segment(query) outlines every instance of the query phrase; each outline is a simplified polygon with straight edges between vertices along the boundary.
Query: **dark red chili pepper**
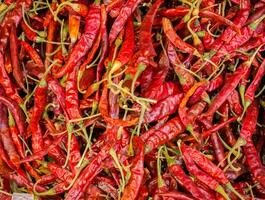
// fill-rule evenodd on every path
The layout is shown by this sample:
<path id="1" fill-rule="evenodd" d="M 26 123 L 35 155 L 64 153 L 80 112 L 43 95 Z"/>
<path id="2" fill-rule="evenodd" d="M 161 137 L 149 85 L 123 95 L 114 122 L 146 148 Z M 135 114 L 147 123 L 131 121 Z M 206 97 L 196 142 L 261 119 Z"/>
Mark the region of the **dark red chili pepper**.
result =
<path id="1" fill-rule="evenodd" d="M 263 59 L 263 61 L 259 67 L 255 76 L 251 83 L 248 87 L 244 97 L 245 100 L 244 101 L 245 105 L 244 106 L 245 109 L 253 102 L 255 97 L 255 93 L 261 81 L 265 74 L 265 62 Z"/>
<path id="2" fill-rule="evenodd" d="M 184 150 L 183 152 L 183 146 L 181 146 L 182 154 L 183 154 L 183 158 L 185 162 L 187 168 L 189 172 L 190 172 L 199 180 L 205 184 L 211 189 L 221 194 L 225 199 L 229 199 L 228 195 L 227 195 L 222 187 L 217 181 L 207 174 L 198 168 L 194 162 L 191 157 L 191 154 Z M 205 163 L 201 163 L 202 166 Z M 209 162 L 208 159 L 207 161 Z M 207 167 L 206 165 L 205 167 Z M 216 169 L 216 166 L 215 167 Z"/>
<path id="3" fill-rule="evenodd" d="M 82 118 L 81 115 L 79 107 L 79 102 L 77 86 L 77 78 L 78 68 L 74 68 L 67 76 L 67 79 L 65 91 L 65 105 L 67 113 L 68 113 L 69 119 L 78 119 Z"/>
<path id="4" fill-rule="evenodd" d="M 26 131 L 25 124 L 24 116 L 20 108 L 16 102 L 8 97 L 7 97 L 0 95 L 0 103 L 1 103 L 7 107 L 10 111 L 14 117 L 15 120 L 18 128 L 19 130 L 20 135 L 23 137 L 26 135 Z"/>
<path id="5" fill-rule="evenodd" d="M 224 85 L 221 89 L 220 91 L 214 99 L 212 103 L 210 105 L 206 113 L 203 114 L 203 117 L 210 118 L 212 118 L 212 116 L 220 107 L 226 100 L 230 94 L 236 87 L 239 83 L 242 77 L 243 77 L 247 70 L 249 65 L 248 62 L 244 62 L 246 63 L 241 64 L 229 79 Z"/>
<path id="6" fill-rule="evenodd" d="M 253 179 L 264 187 L 265 187 L 264 181 L 265 175 L 264 177 L 265 172 L 264 168 L 262 164 L 256 149 L 254 145 L 252 140 L 252 136 L 256 128 L 256 126 L 259 110 L 257 103 L 257 102 L 254 101 L 250 106 L 247 111 L 242 123 L 242 127 L 240 133 L 240 137 L 241 137 L 246 141 L 246 145 L 243 147 L 244 153 L 246 157 L 246 162 L 252 175 Z"/>
<path id="7" fill-rule="evenodd" d="M 46 46 L 45 59 L 44 63 L 45 69 L 49 69 L 48 68 L 50 64 L 51 57 L 50 55 L 53 51 L 53 44 L 49 43 L 52 42 L 54 40 L 55 36 L 56 26 L 56 22 L 55 22 L 52 20 L 51 20 L 48 27 L 47 34 L 47 41 Z"/>
<path id="8" fill-rule="evenodd" d="M 134 125 L 138 120 L 138 118 L 133 119 L 128 121 L 117 119 L 113 119 L 109 116 L 108 107 L 108 89 L 105 83 L 103 90 L 99 104 L 99 109 L 101 114 L 106 121 L 108 123 L 114 126 L 124 126 L 122 127 L 130 126 Z"/>
<path id="9" fill-rule="evenodd" d="M 33 191 L 33 184 L 28 180 L 24 177 L 18 173 L 19 174 L 12 173 L 14 174 L 8 173 L 10 174 L 4 174 L 3 176 L 8 179 L 8 180 L 13 181 L 17 184 L 22 187 L 26 187 L 29 191 Z M 40 191 L 44 191 L 46 189 L 40 186 L 38 186 L 37 185 L 36 190 Z"/>
<path id="10" fill-rule="evenodd" d="M 139 44 L 141 48 L 141 51 L 143 55 L 149 58 L 156 56 L 156 54 L 155 50 L 153 46 L 152 37 L 152 27 L 154 20 L 156 14 L 159 8 L 163 1 L 164 0 L 156 0 L 155 2 L 149 10 L 147 14 L 145 16 L 141 25 L 141 27 L 139 35 Z"/>
<path id="11" fill-rule="evenodd" d="M 42 132 L 39 122 L 42 117 L 43 112 L 44 112 L 47 100 L 47 92 L 48 86 L 46 80 L 44 79 L 46 78 L 42 79 L 36 89 L 34 97 L 34 104 L 32 116 L 30 120 L 29 126 L 31 131 L 32 138 L 31 139 L 33 152 L 36 153 L 42 150 L 43 150 L 44 146 Z"/>
<path id="12" fill-rule="evenodd" d="M 19 168 L 19 162 L 20 158 L 17 152 L 10 135 L 7 118 L 7 110 L 5 106 L 1 104 L 0 105 L 1 106 L 0 113 L 0 133 L 1 141 L 3 145 L 4 150 L 6 151 L 9 158 L 12 163 L 16 168 L 16 169 Z"/>
<path id="13" fill-rule="evenodd" d="M 223 128 L 227 125 L 231 123 L 232 122 L 237 120 L 237 117 L 233 117 L 225 121 L 220 123 L 217 125 L 213 126 L 208 130 L 204 132 L 203 132 L 202 136 L 203 138 L 207 138 L 209 136 L 213 133 L 218 131 Z"/>
<path id="14" fill-rule="evenodd" d="M 227 100 L 229 104 L 230 109 L 238 115 L 242 114 L 243 110 L 240 100 L 240 98 L 239 94 L 237 90 L 233 90 L 228 97 Z"/>
<path id="15" fill-rule="evenodd" d="M 32 0 L 18 0 L 14 9 L 6 14 L 5 18 L 4 19 L 1 23 L 0 39 L 1 43 L 0 48 L 0 52 L 3 53 L 5 52 L 8 42 L 8 41 L 11 25 L 14 24 L 16 28 L 17 27 L 21 20 L 23 15 L 22 14 L 22 6 L 23 6 L 25 11 L 27 11 L 31 5 L 32 4 Z M 3 30 L 2 28 L 3 26 Z"/>
<path id="16" fill-rule="evenodd" d="M 57 146 L 55 147 L 48 152 L 48 156 L 49 156 L 57 162 L 58 164 L 63 166 L 66 160 L 66 157 L 64 153 L 60 147 Z M 44 141 L 45 148 L 46 148 L 52 144 L 52 142 L 50 138 L 46 138 Z"/>
<path id="17" fill-rule="evenodd" d="M 142 140 L 138 137 L 134 137 L 134 146 L 137 150 L 137 153 L 133 161 L 132 162 L 132 166 L 130 170 L 131 175 L 128 183 L 125 188 L 121 199 L 124 200 L 130 199 L 132 200 L 136 199 L 136 198 L 138 195 L 144 175 L 144 145 Z"/>
<path id="18" fill-rule="evenodd" d="M 167 37 L 171 43 L 175 45 L 174 46 L 178 48 L 182 51 L 189 53 L 190 55 L 194 55 L 200 57 L 200 55 L 198 51 L 193 47 L 187 43 L 186 43 L 177 35 L 173 29 L 172 25 L 169 19 L 165 18 L 162 19 L 163 27 L 164 31 Z"/>
<path id="19" fill-rule="evenodd" d="M 26 24 L 22 19 L 21 23 L 21 27 L 24 32 L 27 39 L 34 42 L 42 42 L 44 39 L 38 36 L 36 32 L 32 31 Z"/>
<path id="20" fill-rule="evenodd" d="M 102 167 L 101 166 L 103 161 L 108 157 L 109 157 L 109 153 L 108 153 L 113 144 L 112 140 L 111 142 L 110 140 L 109 143 L 104 146 L 101 150 L 86 167 L 81 173 L 79 177 L 77 179 L 72 187 L 69 191 L 65 198 L 65 200 L 71 200 L 75 198 L 78 199 L 83 194 L 86 189 L 91 183 L 93 179 L 102 169 Z"/>
<path id="21" fill-rule="evenodd" d="M 60 78 L 68 72 L 73 71 L 73 68 L 76 68 L 76 66 L 85 55 L 92 46 L 100 27 L 100 6 L 96 3 L 94 3 L 94 4 L 90 6 L 90 8 L 86 17 L 86 21 L 85 30 L 81 37 L 72 50 L 66 63 L 58 72 L 54 73 L 55 78 Z"/>
<path id="22" fill-rule="evenodd" d="M 163 100 L 160 101 L 153 106 L 146 112 L 145 113 L 145 118 L 144 122 L 147 123 L 151 123 L 151 122 L 159 120 L 172 114 L 176 111 L 179 105 L 180 101 L 183 96 L 183 94 L 181 93 L 177 93 L 179 94 L 176 94 L 169 96 Z"/>
<path id="23" fill-rule="evenodd" d="M 186 91 L 188 91 L 193 85 L 195 81 L 195 80 L 191 74 L 184 69 L 182 69 L 186 67 L 181 63 L 181 62 L 172 43 L 170 42 L 168 42 L 167 51 L 168 57 L 170 62 L 173 66 L 174 70 L 178 77 L 183 90 Z"/>
<path id="24" fill-rule="evenodd" d="M 120 32 L 124 26 L 128 18 L 129 18 L 136 8 L 141 1 L 142 0 L 128 0 L 124 6 L 122 8 L 118 16 L 115 20 L 114 23 L 111 28 L 109 35 L 109 41 L 110 45 L 114 42 Z"/>
<path id="25" fill-rule="evenodd" d="M 203 192 L 205 193 L 200 192 L 204 189 L 201 189 L 193 182 L 191 178 L 187 176 L 183 170 L 180 165 L 176 164 L 167 154 L 165 154 L 167 159 L 168 165 L 168 169 L 169 171 L 173 176 L 190 194 L 197 199 L 203 199 L 207 198 L 212 199 L 214 198 L 212 194 L 210 192 L 206 191 Z"/>
<path id="26" fill-rule="evenodd" d="M 44 69 L 44 65 L 42 61 L 42 60 L 39 55 L 33 47 L 28 43 L 24 41 L 20 40 L 20 42 L 21 46 L 25 49 L 27 53 L 30 57 L 36 64 L 38 68 L 43 69 Z"/>
<path id="27" fill-rule="evenodd" d="M 2 86 L 5 91 L 6 95 L 8 95 L 11 99 L 15 101 L 19 104 L 22 104 L 23 100 L 22 99 L 14 88 L 12 83 L 5 69 L 4 62 L 3 54 L 0 53 L 0 82 Z"/>
<path id="28" fill-rule="evenodd" d="M 13 71 L 12 72 L 15 79 L 20 88 L 24 89 L 24 76 L 21 67 L 19 63 L 18 52 L 18 40 L 16 34 L 16 29 L 14 23 L 11 28 L 10 37 L 10 51 L 12 67 Z"/>
<path id="29" fill-rule="evenodd" d="M 100 33 L 102 36 L 102 44 L 101 42 L 102 48 L 102 53 L 100 59 L 98 63 L 96 75 L 96 80 L 97 82 L 100 81 L 101 78 L 104 65 L 104 61 L 107 55 L 109 43 L 108 39 L 107 26 L 107 15 L 106 11 L 105 6 L 101 6 L 101 16 L 100 25 L 101 23 Z M 85 98 L 87 98 L 86 96 L 85 94 Z"/>

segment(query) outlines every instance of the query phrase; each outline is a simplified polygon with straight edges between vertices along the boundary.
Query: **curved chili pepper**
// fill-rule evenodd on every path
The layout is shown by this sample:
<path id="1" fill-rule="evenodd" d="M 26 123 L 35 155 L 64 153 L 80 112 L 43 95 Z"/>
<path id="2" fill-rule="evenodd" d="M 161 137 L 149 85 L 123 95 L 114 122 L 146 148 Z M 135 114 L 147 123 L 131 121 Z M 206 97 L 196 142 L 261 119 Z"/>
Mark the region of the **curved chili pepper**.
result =
<path id="1" fill-rule="evenodd" d="M 207 174 L 198 168 L 195 164 L 191 157 L 191 154 L 184 150 L 183 152 L 183 146 L 181 146 L 182 154 L 183 154 L 183 158 L 185 162 L 187 169 L 197 178 L 202 182 L 208 186 L 211 189 L 221 194 L 225 199 L 229 199 L 228 195 L 225 192 L 221 185 L 219 185 L 217 181 Z M 201 163 L 202 166 L 205 163 Z"/>
<path id="2" fill-rule="evenodd" d="M 16 168 L 17 170 L 19 167 L 19 163 L 18 163 L 20 159 L 18 154 L 12 141 L 9 130 L 7 118 L 7 110 L 5 106 L 1 105 L 0 114 L 0 133 L 1 141 L 3 144 L 4 149 L 7 153 L 8 157 L 9 155 L 10 160 L 12 163 Z"/>
<path id="3" fill-rule="evenodd" d="M 264 181 L 265 175 L 264 177 L 265 172 L 264 168 L 262 164 L 256 149 L 254 145 L 252 140 L 252 136 L 256 128 L 256 126 L 259 110 L 257 103 L 254 101 L 250 106 L 247 111 L 242 123 L 242 127 L 240 131 L 240 137 L 241 137 L 246 141 L 246 145 L 243 148 L 246 158 L 246 162 L 248 166 L 252 176 L 255 181 L 256 181 L 264 187 L 265 187 Z"/>
<path id="4" fill-rule="evenodd" d="M 93 179 L 102 169 L 101 165 L 104 160 L 111 155 L 108 154 L 108 153 L 113 144 L 112 140 L 111 142 L 110 140 L 109 143 L 104 146 L 101 150 L 86 167 L 81 173 L 79 177 L 77 179 L 72 187 L 69 191 L 65 198 L 65 200 L 69 200 L 76 199 L 80 198 L 80 197 L 88 186 L 90 185 Z"/>
<path id="5" fill-rule="evenodd" d="M 142 140 L 138 137 L 134 137 L 134 146 L 137 147 L 137 153 L 133 161 L 132 162 L 131 172 L 131 176 L 128 183 L 125 188 L 121 199 L 124 200 L 130 199 L 132 200 L 136 199 L 137 196 L 139 192 L 144 175 L 144 145 Z"/>
<path id="6" fill-rule="evenodd" d="M 167 37 L 171 43 L 175 45 L 174 46 L 185 52 L 189 53 L 190 55 L 194 55 L 200 57 L 200 56 L 199 52 L 195 48 L 190 45 L 186 43 L 177 35 L 173 29 L 172 25 L 169 19 L 165 18 L 162 19 L 163 29 Z"/>
<path id="7" fill-rule="evenodd" d="M 172 114 L 176 111 L 179 105 L 181 98 L 182 100 L 183 95 L 182 93 L 179 93 L 169 96 L 163 100 L 160 101 L 153 106 L 152 105 L 151 109 L 146 112 L 145 113 L 145 118 L 144 122 L 147 123 L 151 123 L 151 122 L 159 120 Z"/>
<path id="8" fill-rule="evenodd" d="M 212 116 L 220 107 L 226 100 L 230 94 L 236 87 L 239 83 L 241 79 L 244 75 L 246 72 L 248 68 L 248 63 L 244 63 L 237 68 L 237 69 L 229 79 L 224 85 L 221 89 L 220 91 L 214 99 L 207 111 L 207 112 L 203 114 L 203 118 L 204 117 L 212 118 Z"/>
<path id="9" fill-rule="evenodd" d="M 133 119 L 128 121 L 117 119 L 113 119 L 109 116 L 108 109 L 108 89 L 105 83 L 103 90 L 99 104 L 99 109 L 101 114 L 106 121 L 108 123 L 109 123 L 114 126 L 124 126 L 122 127 L 130 126 L 134 125 L 138 120 L 138 118 Z"/>
<path id="10" fill-rule="evenodd" d="M 102 52 L 101 57 L 98 64 L 97 68 L 96 77 L 97 82 L 100 81 L 100 77 L 101 78 L 104 65 L 104 61 L 107 55 L 109 43 L 108 39 L 107 26 L 107 15 L 106 11 L 105 6 L 101 6 L 101 22 L 100 20 L 101 25 L 100 32 L 102 36 Z M 87 98 L 87 95 L 85 95 L 85 98 Z"/>
<path id="11" fill-rule="evenodd" d="M 257 72 L 254 78 L 251 83 L 248 87 L 244 97 L 245 100 L 243 101 L 245 102 L 244 109 L 245 109 L 254 101 L 255 93 L 262 79 L 262 78 L 265 74 L 265 62 L 263 59 L 263 61 L 259 67 Z"/>
<path id="12" fill-rule="evenodd" d="M 57 146 L 55 147 L 48 152 L 48 156 L 49 156 L 53 159 L 60 165 L 64 165 L 66 159 L 66 155 L 65 157 L 63 150 L 62 152 L 62 149 Z M 46 138 L 44 141 L 44 147 L 46 148 L 52 144 L 52 142 L 50 138 Z"/>
<path id="13" fill-rule="evenodd" d="M 178 77 L 183 90 L 186 91 L 188 91 L 193 85 L 195 81 L 195 80 L 191 74 L 185 70 L 181 68 L 184 67 L 179 59 L 174 47 L 172 43 L 170 42 L 168 42 L 167 51 L 168 57 L 170 62 L 173 66 L 174 70 Z"/>
<path id="14" fill-rule="evenodd" d="M 128 0 L 124 6 L 122 8 L 119 15 L 118 16 L 115 20 L 111 28 L 109 35 L 109 41 L 110 45 L 114 42 L 120 32 L 124 26 L 128 18 L 129 18 L 136 8 L 141 1 L 142 0 Z"/>
<path id="15" fill-rule="evenodd" d="M 193 198 L 186 194 L 181 192 L 175 191 L 170 191 L 165 193 L 161 193 L 155 194 L 163 198 L 172 198 L 180 200 L 193 200 Z"/>
<path id="16" fill-rule="evenodd" d="M 163 1 L 164 0 L 156 0 L 155 2 L 149 10 L 148 12 L 145 16 L 142 23 L 139 35 L 139 44 L 141 47 L 141 51 L 143 55 L 149 58 L 149 57 L 153 57 L 157 55 L 153 46 L 152 37 L 152 27 L 154 20 L 156 14 L 159 8 Z"/>
<path id="17" fill-rule="evenodd" d="M 20 108 L 16 102 L 8 97 L 7 97 L 0 95 L 0 103 L 4 104 L 11 112 L 15 119 L 17 126 L 19 130 L 20 135 L 23 137 L 27 134 L 24 133 L 26 133 L 25 122 L 23 114 Z"/>
<path id="18" fill-rule="evenodd" d="M 38 36 L 38 34 L 30 29 L 22 19 L 21 23 L 21 27 L 24 32 L 27 39 L 31 41 L 35 42 L 39 43 L 37 42 L 42 42 L 44 39 Z"/>
<path id="19" fill-rule="evenodd" d="M 4 59 L 2 54 L 0 52 L 0 83 L 5 91 L 6 95 L 8 95 L 11 99 L 15 101 L 19 104 L 22 104 L 23 100 L 22 99 L 18 94 L 16 90 L 15 90 L 11 81 L 5 69 L 4 64 Z"/>
<path id="20" fill-rule="evenodd" d="M 192 196 L 196 198 L 197 199 L 203 199 L 207 198 L 212 199 L 214 198 L 212 194 L 206 191 L 203 194 L 201 191 L 202 189 L 200 190 L 199 186 L 198 186 L 193 182 L 191 178 L 187 176 L 183 170 L 180 165 L 176 164 L 167 154 L 166 156 L 168 164 L 168 169 L 169 171 L 178 182 L 188 191 L 192 194 Z"/>
<path id="21" fill-rule="evenodd" d="M 87 15 L 86 20 L 85 30 L 83 34 L 81 36 L 79 40 L 76 44 L 72 50 L 66 63 L 58 72 L 54 73 L 54 75 L 57 79 L 61 77 L 68 72 L 72 71 L 80 61 L 86 54 L 88 51 L 92 46 L 100 27 L 100 19 L 101 15 L 100 11 L 100 7 L 98 4 L 94 3 L 95 4 L 91 5 Z"/>
<path id="22" fill-rule="evenodd" d="M 42 60 L 39 55 L 36 51 L 31 45 L 24 41 L 20 40 L 19 43 L 20 41 L 21 46 L 25 49 L 27 53 L 30 57 L 36 64 L 38 68 L 43 69 L 44 69 L 44 65 L 42 61 Z"/>

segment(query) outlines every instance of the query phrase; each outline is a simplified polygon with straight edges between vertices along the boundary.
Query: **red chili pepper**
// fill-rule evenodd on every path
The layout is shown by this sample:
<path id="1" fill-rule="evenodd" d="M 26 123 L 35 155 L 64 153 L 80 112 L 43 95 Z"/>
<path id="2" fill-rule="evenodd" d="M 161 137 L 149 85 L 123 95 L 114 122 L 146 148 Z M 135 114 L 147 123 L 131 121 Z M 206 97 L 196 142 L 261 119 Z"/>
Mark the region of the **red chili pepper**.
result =
<path id="1" fill-rule="evenodd" d="M 139 36 L 139 44 L 141 47 L 141 51 L 144 56 L 150 58 L 156 56 L 156 54 L 155 50 L 153 46 L 152 37 L 152 27 L 154 20 L 156 14 L 160 6 L 163 2 L 163 0 L 156 0 L 155 2 L 149 10 L 144 19 L 143 20 L 140 31 Z"/>
<path id="2" fill-rule="evenodd" d="M 21 46 L 25 49 L 27 53 L 30 57 L 36 64 L 39 67 L 37 68 L 44 69 L 44 65 L 42 61 L 42 60 L 39 55 L 33 47 L 29 44 L 24 41 L 20 40 L 19 43 L 20 41 Z"/>
<path id="3" fill-rule="evenodd" d="M 227 99 L 228 103 L 229 103 L 230 109 L 238 115 L 242 114 L 243 110 L 242 105 L 241 107 L 240 97 L 237 90 L 233 90 L 230 94 Z M 241 80 L 243 80 L 242 78 Z"/>
<path id="4" fill-rule="evenodd" d="M 127 20 L 135 10 L 137 6 L 138 6 L 141 1 L 142 0 L 128 0 L 124 6 L 122 8 L 119 15 L 118 16 L 115 20 L 114 23 L 111 28 L 109 35 L 109 41 L 110 45 L 114 42 L 120 32 L 124 26 Z"/>
<path id="5" fill-rule="evenodd" d="M 19 63 L 18 54 L 18 40 L 16 34 L 16 29 L 14 25 L 12 25 L 10 35 L 10 51 L 12 67 L 13 71 L 13 75 L 16 81 L 20 88 L 24 88 L 24 76 Z"/>
<path id="6" fill-rule="evenodd" d="M 48 156 L 49 156 L 54 160 L 60 165 L 64 165 L 65 161 L 66 161 L 66 157 L 64 153 L 60 147 L 57 146 L 55 147 L 48 152 Z M 44 141 L 45 148 L 46 148 L 52 144 L 52 140 L 50 138 L 46 138 Z"/>
<path id="7" fill-rule="evenodd" d="M 125 188 L 121 199 L 124 200 L 130 199 L 132 200 L 136 199 L 139 192 L 144 175 L 144 145 L 142 140 L 138 137 L 134 137 L 134 145 L 136 149 L 137 147 L 137 154 L 136 154 L 134 159 L 132 162 L 132 166 L 130 170 L 131 175 L 128 183 Z"/>
<path id="8" fill-rule="evenodd" d="M 72 180 L 73 178 L 73 174 L 69 171 L 63 168 L 56 164 L 52 163 L 48 163 L 47 166 L 47 168 L 51 171 L 51 175 L 52 174 L 61 180 L 69 184 Z"/>
<path id="9" fill-rule="evenodd" d="M 31 131 L 32 138 L 31 139 L 33 152 L 36 153 L 42 150 L 43 150 L 44 146 L 42 132 L 39 122 L 42 117 L 43 112 L 44 112 L 47 100 L 47 92 L 48 86 L 46 80 L 42 79 L 36 89 L 34 97 L 34 104 L 32 116 L 30 120 L 29 126 Z"/>
<path id="10" fill-rule="evenodd" d="M 151 123 L 151 122 L 159 120 L 172 114 L 176 111 L 179 105 L 180 101 L 183 97 L 183 95 L 182 93 L 179 93 L 169 96 L 163 100 L 160 101 L 153 106 L 146 112 L 145 113 L 145 118 L 144 122 L 147 123 Z"/>
<path id="11" fill-rule="evenodd" d="M 193 200 L 193 198 L 191 196 L 181 192 L 175 191 L 169 191 L 171 192 L 161 193 L 155 194 L 163 198 L 172 198 L 180 200 Z"/>
<path id="12" fill-rule="evenodd" d="M 236 87 L 239 83 L 239 82 L 246 72 L 249 64 L 246 62 L 242 64 L 241 64 L 229 79 L 224 85 L 221 89 L 220 91 L 214 99 L 207 111 L 207 112 L 203 114 L 203 117 L 210 118 L 212 118 L 212 116 L 220 107 L 226 100 L 230 94 Z"/>
<path id="13" fill-rule="evenodd" d="M 45 59 L 44 63 L 45 69 L 49 69 L 48 68 L 50 64 L 51 57 L 50 55 L 53 51 L 53 44 L 49 43 L 53 41 L 54 41 L 56 28 L 56 22 L 55 22 L 52 20 L 51 20 L 48 27 L 47 34 L 47 41 L 46 46 Z"/>
<path id="14" fill-rule="evenodd" d="M 24 32 L 27 39 L 34 42 L 39 42 L 43 41 L 43 39 L 37 35 L 37 33 L 31 30 L 22 19 L 21 23 L 21 27 Z"/>
<path id="15" fill-rule="evenodd" d="M 69 119 L 78 119 L 82 118 L 81 115 L 79 107 L 79 102 L 77 86 L 77 78 L 78 68 L 74 68 L 67 76 L 66 88 L 65 95 L 65 105 L 67 113 L 68 113 Z"/>
<path id="16" fill-rule="evenodd" d="M 265 187 L 264 181 L 265 175 L 264 177 L 265 172 L 264 168 L 262 164 L 256 149 L 254 145 L 252 140 L 252 136 L 256 128 L 256 126 L 259 110 L 258 106 L 256 102 L 253 102 L 247 110 L 245 118 L 243 119 L 242 126 L 240 133 L 240 137 L 241 137 L 246 141 L 246 145 L 243 147 L 244 153 L 246 157 L 246 162 L 252 175 L 253 179 L 264 187 Z"/>
<path id="17" fill-rule="evenodd" d="M 80 198 L 80 197 L 91 183 L 93 179 L 102 169 L 102 167 L 101 166 L 103 161 L 109 156 L 108 152 L 112 146 L 113 142 L 112 141 L 108 141 L 110 142 L 104 146 L 101 150 L 86 167 L 81 173 L 79 177 L 77 179 L 72 187 L 69 191 L 65 198 L 65 200 L 71 200 L 75 198 L 76 199 Z"/>
<path id="18" fill-rule="evenodd" d="M 4 59 L 2 54 L 0 52 L 0 82 L 2 86 L 5 91 L 6 95 L 8 95 L 11 99 L 15 101 L 19 104 L 20 104 L 24 101 L 22 99 L 18 94 L 16 90 L 15 90 L 11 81 L 5 69 L 4 64 Z"/>
<path id="19" fill-rule="evenodd" d="M 101 6 L 101 16 L 100 25 L 101 23 L 100 33 L 102 36 L 102 44 L 101 42 L 102 48 L 102 53 L 100 59 L 98 63 L 96 75 L 96 80 L 97 82 L 100 81 L 100 77 L 101 78 L 104 65 L 104 61 L 107 55 L 109 43 L 108 39 L 107 28 L 107 15 L 106 11 L 105 6 Z M 87 98 L 86 96 L 85 94 L 85 98 Z"/>
<path id="20" fill-rule="evenodd" d="M 17 103 L 8 97 L 7 97 L 0 95 L 0 103 L 1 103 L 7 107 L 10 111 L 14 117 L 18 128 L 19 130 L 20 135 L 23 137 L 27 134 L 24 133 L 26 133 L 25 122 L 23 114 L 20 109 Z"/>
<path id="21" fill-rule="evenodd" d="M 6 107 L 1 104 L 0 105 L 1 106 L 0 113 L 0 133 L 1 141 L 3 145 L 4 150 L 6 151 L 9 158 L 13 166 L 15 166 L 15 170 L 19 168 L 19 162 L 20 158 L 16 150 L 10 135 L 7 118 L 7 111 Z"/>
<path id="22" fill-rule="evenodd" d="M 86 20 L 85 30 L 83 34 L 81 36 L 79 40 L 76 44 L 72 50 L 66 63 L 58 72 L 54 73 L 54 77 L 58 78 L 62 77 L 65 73 L 72 71 L 80 61 L 86 54 L 88 51 L 92 46 L 100 27 L 100 7 L 99 5 L 95 3 L 95 4 L 91 5 L 87 15 Z"/>
<path id="23" fill-rule="evenodd" d="M 263 59 L 263 61 L 259 67 L 255 76 L 251 83 L 248 87 L 244 97 L 245 101 L 244 100 L 245 104 L 244 107 L 245 109 L 253 102 L 255 97 L 255 93 L 261 81 L 265 74 L 265 62 Z"/>
<path id="24" fill-rule="evenodd" d="M 186 166 L 189 172 L 193 174 L 196 178 L 206 185 L 211 189 L 221 194 L 225 199 L 229 199 L 228 195 L 225 192 L 221 185 L 214 179 L 206 173 L 199 169 L 195 164 L 191 157 L 191 154 L 186 151 L 185 152 L 185 147 L 184 149 L 182 144 L 181 147 L 181 149 Z M 205 163 L 201 163 L 202 166 Z M 209 165 L 205 166 L 206 167 Z"/>
<path id="25" fill-rule="evenodd" d="M 168 42 L 167 51 L 168 57 L 170 61 L 170 62 L 173 66 L 174 70 L 178 77 L 183 90 L 186 91 L 188 91 L 193 85 L 195 81 L 195 80 L 191 74 L 184 69 L 182 68 L 185 68 L 179 59 L 179 58 L 172 43 L 170 42 Z"/>
<path id="26" fill-rule="evenodd" d="M 166 156 L 168 164 L 168 169 L 170 173 L 185 189 L 191 193 L 191 195 L 197 199 L 206 199 L 204 198 L 214 199 L 213 194 L 205 190 L 204 190 L 203 194 L 202 191 L 203 189 L 198 186 L 193 182 L 191 178 L 187 176 L 183 170 L 180 165 L 176 164 L 168 155 L 166 152 Z"/>
<path id="27" fill-rule="evenodd" d="M 178 48 L 182 51 L 189 53 L 190 55 L 194 55 L 200 57 L 200 56 L 199 52 L 195 48 L 190 45 L 186 43 L 177 35 L 173 29 L 172 25 L 169 19 L 168 19 L 164 17 L 162 20 L 163 28 L 166 35 L 170 42 L 173 42 L 171 43 L 175 45 L 174 46 Z"/>

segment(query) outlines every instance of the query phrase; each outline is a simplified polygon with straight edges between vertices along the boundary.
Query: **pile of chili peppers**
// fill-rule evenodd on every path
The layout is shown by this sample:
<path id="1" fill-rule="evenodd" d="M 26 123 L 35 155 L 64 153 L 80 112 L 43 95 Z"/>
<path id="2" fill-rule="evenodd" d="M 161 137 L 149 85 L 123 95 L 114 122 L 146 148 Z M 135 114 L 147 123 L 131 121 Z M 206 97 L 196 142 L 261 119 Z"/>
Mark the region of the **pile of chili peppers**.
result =
<path id="1" fill-rule="evenodd" d="M 183 200 L 200 199 L 236 200 L 265 199 L 265 63 L 265 0 L 92 0 L 5 0 L 0 3 L 0 200 L 10 200 L 14 193 L 26 193 L 33 194 L 35 199 L 48 200 L 107 199 L 136 200 Z"/>

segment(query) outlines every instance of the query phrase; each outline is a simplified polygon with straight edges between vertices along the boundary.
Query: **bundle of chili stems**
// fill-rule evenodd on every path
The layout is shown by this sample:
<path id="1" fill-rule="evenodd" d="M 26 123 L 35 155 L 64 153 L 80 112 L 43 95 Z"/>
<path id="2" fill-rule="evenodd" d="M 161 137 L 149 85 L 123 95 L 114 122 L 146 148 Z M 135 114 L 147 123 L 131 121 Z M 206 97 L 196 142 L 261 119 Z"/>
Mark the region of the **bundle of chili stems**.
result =
<path id="1" fill-rule="evenodd" d="M 5 0 L 0 3 L 0 200 L 11 200 L 14 193 L 28 193 L 40 200 L 116 199 L 129 200 L 183 200 L 200 199 L 236 200 L 265 199 L 265 78 L 265 0 L 94 0 Z"/>

